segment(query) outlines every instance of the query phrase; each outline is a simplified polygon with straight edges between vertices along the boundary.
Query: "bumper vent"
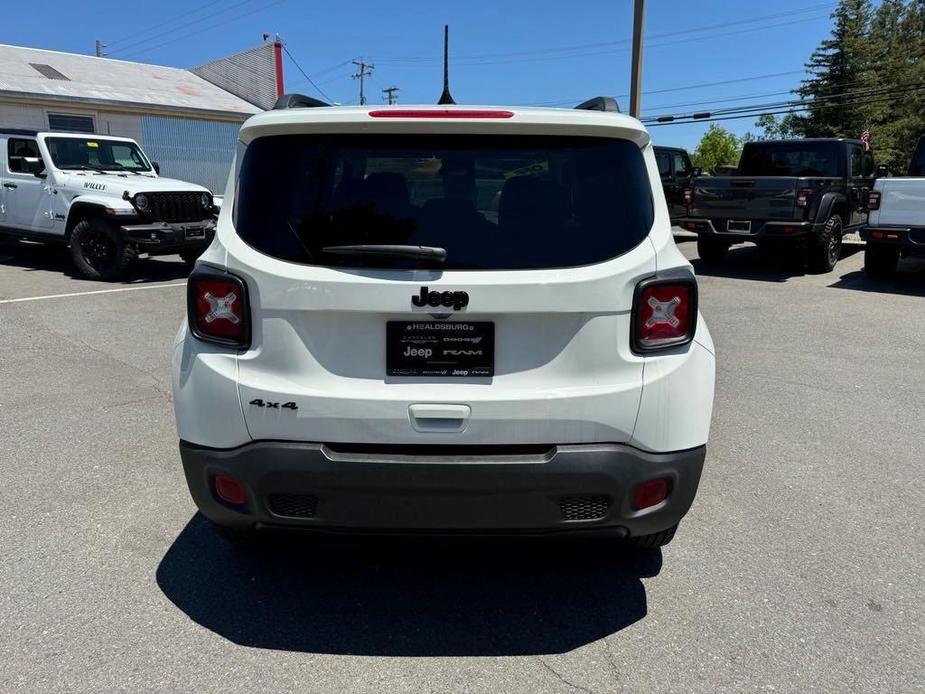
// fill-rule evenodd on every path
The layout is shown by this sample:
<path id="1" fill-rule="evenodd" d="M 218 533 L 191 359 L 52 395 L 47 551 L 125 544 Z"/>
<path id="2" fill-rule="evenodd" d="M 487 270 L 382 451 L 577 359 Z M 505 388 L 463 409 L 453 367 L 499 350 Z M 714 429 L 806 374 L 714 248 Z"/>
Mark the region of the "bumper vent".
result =
<path id="1" fill-rule="evenodd" d="M 611 503 L 610 497 L 601 495 L 591 495 L 587 496 L 576 496 L 562 497 L 559 502 L 561 512 L 564 519 L 569 521 L 586 520 L 593 520 L 602 518 L 606 515 Z"/>
<path id="2" fill-rule="evenodd" d="M 188 193 L 156 192 L 158 193 L 145 193 L 149 200 L 150 206 L 149 216 L 155 221 L 171 223 L 199 221 L 210 217 L 210 213 L 203 209 L 201 203 L 201 194 L 192 192 Z"/>
<path id="3" fill-rule="evenodd" d="M 304 518 L 311 518 L 315 516 L 318 500 L 317 496 L 305 494 L 270 494 L 268 497 L 268 505 L 269 509 L 274 515 L 287 517 Z"/>

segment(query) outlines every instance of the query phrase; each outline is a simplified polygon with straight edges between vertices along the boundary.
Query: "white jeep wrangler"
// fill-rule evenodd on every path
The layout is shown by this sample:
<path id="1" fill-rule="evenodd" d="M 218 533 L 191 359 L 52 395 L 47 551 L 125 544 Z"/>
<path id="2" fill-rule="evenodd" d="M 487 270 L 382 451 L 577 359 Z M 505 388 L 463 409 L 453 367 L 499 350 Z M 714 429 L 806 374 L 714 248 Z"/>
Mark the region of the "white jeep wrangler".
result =
<path id="1" fill-rule="evenodd" d="M 151 163 L 136 142 L 130 139 L 106 136 L 0 129 L 0 235 L 69 245 L 74 265 L 80 274 L 91 279 L 111 280 L 119 278 L 137 254 L 160 255 L 178 253 L 190 265 L 214 238 L 214 200 L 209 190 L 196 184 L 159 177 L 157 165 Z"/>
<path id="2" fill-rule="evenodd" d="M 704 461 L 714 393 L 714 347 L 697 307 L 697 284 L 690 265 L 676 247 L 650 137 L 640 122 L 609 109 L 603 99 L 577 110 L 463 107 L 314 107 L 313 100 L 282 97 L 283 107 L 250 118 L 241 129 L 239 147 L 213 245 L 201 257 L 188 282 L 188 315 L 175 340 L 172 383 L 181 455 L 190 492 L 205 517 L 237 535 L 281 527 L 318 531 L 464 533 L 605 533 L 646 548 L 668 543 L 693 501 Z"/>

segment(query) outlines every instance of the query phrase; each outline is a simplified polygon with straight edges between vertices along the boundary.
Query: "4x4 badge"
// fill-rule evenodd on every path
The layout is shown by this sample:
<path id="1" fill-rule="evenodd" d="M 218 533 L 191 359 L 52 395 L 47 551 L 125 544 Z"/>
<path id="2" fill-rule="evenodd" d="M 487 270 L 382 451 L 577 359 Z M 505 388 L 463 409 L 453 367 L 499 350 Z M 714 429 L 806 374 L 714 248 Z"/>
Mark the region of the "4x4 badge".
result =
<path id="1" fill-rule="evenodd" d="M 434 291 L 429 291 L 427 286 L 421 286 L 419 295 L 412 296 L 411 301 L 414 306 L 423 307 L 425 306 L 436 307 L 442 306 L 447 307 L 451 307 L 455 310 L 459 310 L 467 306 L 469 302 L 469 296 L 467 292 L 463 291 L 457 291 L 453 292 L 447 291 L 442 292 Z"/>

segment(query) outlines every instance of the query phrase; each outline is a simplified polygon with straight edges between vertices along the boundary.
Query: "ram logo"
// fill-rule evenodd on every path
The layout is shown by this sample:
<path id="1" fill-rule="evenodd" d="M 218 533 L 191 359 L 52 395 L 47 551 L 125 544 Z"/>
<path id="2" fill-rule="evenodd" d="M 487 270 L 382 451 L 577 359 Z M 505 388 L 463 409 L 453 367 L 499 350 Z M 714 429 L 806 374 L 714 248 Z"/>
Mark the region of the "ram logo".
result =
<path id="1" fill-rule="evenodd" d="M 446 350 L 446 349 L 442 351 L 444 355 L 455 356 L 479 356 L 483 354 L 483 350 Z"/>

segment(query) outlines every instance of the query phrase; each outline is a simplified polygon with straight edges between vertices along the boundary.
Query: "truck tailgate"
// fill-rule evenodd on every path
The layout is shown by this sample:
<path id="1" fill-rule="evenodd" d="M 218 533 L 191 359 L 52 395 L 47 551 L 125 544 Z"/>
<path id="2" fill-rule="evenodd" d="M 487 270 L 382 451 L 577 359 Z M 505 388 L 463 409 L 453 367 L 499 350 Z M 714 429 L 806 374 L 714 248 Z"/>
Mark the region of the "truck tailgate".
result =
<path id="1" fill-rule="evenodd" d="M 870 212 L 870 225 L 916 226 L 925 226 L 925 178 L 915 178 L 882 178 L 877 180 L 874 189 L 881 192 L 881 200 L 879 209 Z"/>
<path id="2" fill-rule="evenodd" d="M 794 201 L 799 179 L 788 177 L 717 177 L 699 177 L 693 182 L 694 193 L 690 216 L 695 217 L 716 219 L 793 220 L 797 217 Z"/>

